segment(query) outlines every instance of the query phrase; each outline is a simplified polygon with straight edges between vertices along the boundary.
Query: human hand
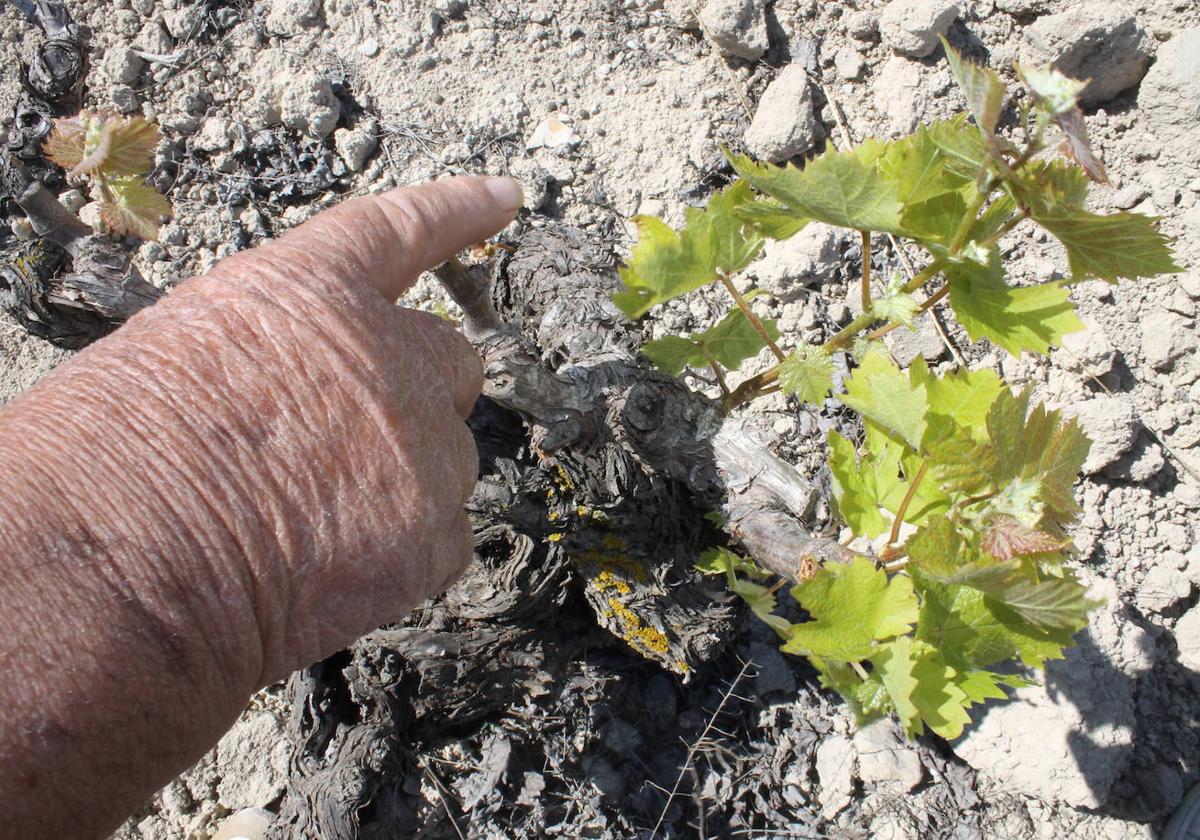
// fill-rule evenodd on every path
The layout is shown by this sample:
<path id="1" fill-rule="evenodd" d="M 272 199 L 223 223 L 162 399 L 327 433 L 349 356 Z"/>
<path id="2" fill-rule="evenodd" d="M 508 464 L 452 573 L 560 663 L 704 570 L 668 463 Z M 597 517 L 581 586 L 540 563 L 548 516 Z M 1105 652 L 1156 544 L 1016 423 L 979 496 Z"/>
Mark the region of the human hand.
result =
<path id="1" fill-rule="evenodd" d="M 464 422 L 483 383 L 479 359 L 468 343 L 440 318 L 391 305 L 420 273 L 507 225 L 521 202 L 520 188 L 509 179 L 457 178 L 347 202 L 312 219 L 273 243 L 226 259 L 72 360 L 3 412 L 9 429 L 45 427 L 48 416 L 87 455 L 89 479 L 117 516 L 84 512 L 93 544 L 136 547 L 116 560 L 133 593 L 155 615 L 191 617 L 215 655 L 237 684 L 270 682 L 343 646 L 374 626 L 397 618 L 456 579 L 470 557 L 471 535 L 463 504 L 477 477 L 477 452 Z"/>

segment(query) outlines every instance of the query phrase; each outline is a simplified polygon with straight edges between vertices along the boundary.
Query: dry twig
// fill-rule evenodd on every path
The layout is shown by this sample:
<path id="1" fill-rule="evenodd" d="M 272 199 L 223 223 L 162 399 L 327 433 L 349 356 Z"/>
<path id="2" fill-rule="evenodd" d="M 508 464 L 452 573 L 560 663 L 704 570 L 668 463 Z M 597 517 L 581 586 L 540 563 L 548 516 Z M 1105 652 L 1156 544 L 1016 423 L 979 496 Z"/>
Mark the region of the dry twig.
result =
<path id="1" fill-rule="evenodd" d="M 735 689 L 748 672 L 752 663 L 748 661 L 743 661 L 742 667 L 732 681 L 705 726 L 697 740 L 690 746 L 684 762 L 656 823 L 650 834 L 651 840 L 656 837 L 685 776 L 689 771 L 697 754 L 707 747 L 707 738 L 710 732 L 719 730 L 715 725 L 717 719 L 722 714 L 727 703 L 731 698 L 736 697 Z"/>

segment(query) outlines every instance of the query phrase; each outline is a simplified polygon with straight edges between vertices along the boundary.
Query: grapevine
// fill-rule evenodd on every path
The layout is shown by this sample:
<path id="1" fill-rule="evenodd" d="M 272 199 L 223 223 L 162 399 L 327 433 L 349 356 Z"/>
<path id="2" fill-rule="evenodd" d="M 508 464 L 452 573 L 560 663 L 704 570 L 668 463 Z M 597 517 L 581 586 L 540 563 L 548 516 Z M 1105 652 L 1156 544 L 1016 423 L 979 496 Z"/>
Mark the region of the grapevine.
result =
<path id="1" fill-rule="evenodd" d="M 105 228 L 117 234 L 131 234 L 150 240 L 157 239 L 161 219 L 172 214 L 171 204 L 146 179 L 152 169 L 154 151 L 161 137 L 157 127 L 140 117 L 122 117 L 82 110 L 76 117 L 56 120 L 54 129 L 45 142 L 45 153 L 50 160 L 68 170 L 68 178 L 89 180 Z"/>
<path id="2" fill-rule="evenodd" d="M 700 209 L 690 209 L 678 232 L 656 218 L 638 217 L 639 240 L 621 274 L 623 286 L 613 302 L 633 320 L 675 297 L 716 284 L 732 298 L 728 312 L 713 328 L 687 336 L 668 336 L 646 343 L 643 355 L 672 376 L 692 367 L 713 373 L 727 412 L 777 390 L 818 406 L 832 396 L 862 419 L 861 442 L 830 431 L 826 443 L 837 514 L 861 547 L 847 563 L 796 558 L 800 581 L 789 590 L 809 618 L 795 624 L 776 613 L 778 584 L 750 558 L 722 546 L 702 554 L 698 568 L 718 575 L 780 636 L 783 651 L 808 657 L 824 685 L 841 693 L 861 720 L 895 713 L 911 736 L 929 730 L 951 739 L 962 733 L 971 707 L 1028 683 L 1012 664 L 1038 669 L 1062 654 L 1096 605 L 1072 570 L 1068 528 L 1079 512 L 1072 489 L 1090 444 L 1075 422 L 1032 402 L 1029 389 L 1016 393 L 990 369 L 931 371 L 919 357 L 906 371 L 895 365 L 880 339 L 945 301 L 971 340 L 985 339 L 1010 354 L 1045 353 L 1082 326 L 1069 296 L 1071 285 L 1090 278 L 1114 282 L 1179 271 L 1155 218 L 1134 213 L 1096 214 L 1086 208 L 1089 181 L 1106 182 L 1105 168 L 1090 148 L 1077 98 L 1084 85 L 1049 67 L 1017 67 L 1030 94 L 1014 104 L 1015 122 L 1001 129 L 1009 92 L 995 71 L 968 62 L 943 40 L 950 68 L 966 98 L 969 113 L 921 127 L 910 137 L 824 151 L 801 167 L 763 165 L 737 153 L 725 153 L 739 178 Z M 767 240 L 784 240 L 815 222 L 852 230 L 863 238 L 862 313 L 824 342 L 782 352 L 777 323 L 758 318 L 734 278 L 760 255 Z M 1006 275 L 1000 242 L 1024 223 L 1038 224 L 1062 243 L 1070 269 L 1066 278 L 1016 286 Z M 928 259 L 912 278 L 871 278 L 871 236 L 889 234 L 920 246 Z M 776 360 L 772 367 L 729 388 L 729 376 L 766 347 Z M 848 355 L 854 373 L 835 389 L 836 355 Z M 1050 150 L 1051 134 L 1061 136 L 1057 156 Z"/>

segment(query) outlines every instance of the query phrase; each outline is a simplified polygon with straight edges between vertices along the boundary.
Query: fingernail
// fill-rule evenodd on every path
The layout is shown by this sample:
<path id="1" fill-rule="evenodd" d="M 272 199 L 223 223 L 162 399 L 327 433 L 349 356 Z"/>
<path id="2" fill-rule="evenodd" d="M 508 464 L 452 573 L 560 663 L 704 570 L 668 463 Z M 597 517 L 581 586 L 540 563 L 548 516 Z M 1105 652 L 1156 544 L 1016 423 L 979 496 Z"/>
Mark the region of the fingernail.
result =
<path id="1" fill-rule="evenodd" d="M 486 182 L 486 187 L 496 202 L 506 211 L 514 211 L 521 207 L 525 201 L 522 189 L 518 182 L 510 177 L 497 176 L 488 178 Z"/>

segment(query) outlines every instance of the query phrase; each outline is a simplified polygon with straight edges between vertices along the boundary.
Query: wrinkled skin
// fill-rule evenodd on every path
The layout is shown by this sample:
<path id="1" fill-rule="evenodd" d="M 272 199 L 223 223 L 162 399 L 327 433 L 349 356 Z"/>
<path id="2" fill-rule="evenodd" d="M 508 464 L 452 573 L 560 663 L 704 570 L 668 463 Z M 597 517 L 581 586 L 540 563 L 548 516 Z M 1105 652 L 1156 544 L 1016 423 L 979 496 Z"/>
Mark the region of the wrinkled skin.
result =
<path id="1" fill-rule="evenodd" d="M 470 530 L 462 507 L 476 477 L 476 452 L 464 422 L 481 387 L 480 362 L 468 343 L 440 318 L 390 305 L 419 273 L 507 225 L 522 200 L 517 186 L 507 179 L 460 178 L 345 203 L 262 248 L 228 259 L 66 363 L 0 413 L 0 658 L 5 672 L 0 701 L 10 725 L 0 728 L 0 808 L 14 837 L 104 836 L 151 793 L 211 747 L 236 716 L 253 690 L 342 647 L 369 629 L 394 619 L 454 581 L 470 557 Z"/>

